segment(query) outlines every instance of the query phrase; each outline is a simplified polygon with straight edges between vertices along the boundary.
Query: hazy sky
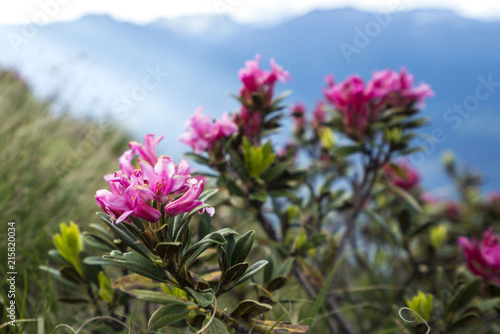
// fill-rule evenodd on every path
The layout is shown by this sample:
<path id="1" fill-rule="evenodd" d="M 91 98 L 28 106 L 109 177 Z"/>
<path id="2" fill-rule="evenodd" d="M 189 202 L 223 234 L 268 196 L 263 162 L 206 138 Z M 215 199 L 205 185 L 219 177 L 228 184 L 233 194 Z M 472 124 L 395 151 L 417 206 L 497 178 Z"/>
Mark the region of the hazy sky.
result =
<path id="1" fill-rule="evenodd" d="M 126 0 L 122 1 L 90 0 L 24 0 L 20 1 L 0 1 L 0 23 L 19 24 L 31 22 L 40 23 L 71 20 L 90 13 L 99 14 L 111 14 L 115 19 L 142 23 L 146 23 L 162 17 L 169 18 L 195 14 L 212 15 L 218 15 L 225 14 L 240 22 L 265 23 L 270 23 L 289 17 L 304 14 L 314 9 L 329 9 L 343 7 L 353 7 L 360 10 L 377 11 L 390 9 L 407 10 L 418 8 L 431 8 L 450 9 L 465 17 L 491 20 L 500 18 L 500 1 L 496 0 L 271 0 L 186 0 L 182 1 L 168 0 Z"/>

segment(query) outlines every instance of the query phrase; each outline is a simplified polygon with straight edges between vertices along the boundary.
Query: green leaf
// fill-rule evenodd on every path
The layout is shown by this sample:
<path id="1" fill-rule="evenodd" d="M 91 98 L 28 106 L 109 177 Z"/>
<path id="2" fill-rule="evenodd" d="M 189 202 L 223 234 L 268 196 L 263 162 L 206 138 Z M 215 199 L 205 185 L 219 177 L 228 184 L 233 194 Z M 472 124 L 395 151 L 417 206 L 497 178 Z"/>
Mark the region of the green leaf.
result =
<path id="1" fill-rule="evenodd" d="M 111 287 L 114 289 L 119 289 L 124 292 L 129 290 L 138 289 L 149 289 L 156 288 L 164 283 L 159 283 L 155 282 L 151 279 L 137 274 L 130 274 L 119 277 L 113 281 Z"/>
<path id="2" fill-rule="evenodd" d="M 251 230 L 253 231 L 249 231 L 239 238 L 235 246 L 234 252 L 231 256 L 231 266 L 232 266 L 238 263 L 243 263 L 246 259 L 251 250 L 254 242 L 255 231 Z"/>
<path id="3" fill-rule="evenodd" d="M 227 269 L 229 265 L 228 260 L 228 258 L 225 250 L 224 247 L 220 246 L 217 249 L 217 254 L 219 266 L 222 273 L 224 273 Z"/>
<path id="4" fill-rule="evenodd" d="M 279 270 L 277 271 L 276 275 L 279 276 L 287 276 L 289 275 L 293 265 L 295 258 L 292 257 L 292 258 L 287 259 L 281 266 Z"/>
<path id="5" fill-rule="evenodd" d="M 124 254 L 118 251 L 113 251 L 108 255 L 104 255 L 102 258 L 120 264 L 124 266 L 135 273 L 142 275 L 161 282 L 166 282 L 170 279 L 165 272 L 165 271 L 155 266 L 150 260 L 143 257 L 143 256 L 133 252 L 126 253 Z"/>
<path id="6" fill-rule="evenodd" d="M 255 200 L 263 203 L 267 201 L 268 195 L 267 191 L 261 190 L 260 191 L 256 191 L 251 193 L 249 196 L 249 197 L 251 200 Z"/>
<path id="7" fill-rule="evenodd" d="M 248 267 L 248 263 L 238 263 L 230 268 L 222 274 L 222 275 L 220 283 L 222 288 L 226 287 L 227 286 L 232 282 L 238 279 L 243 275 L 244 275 Z"/>
<path id="8" fill-rule="evenodd" d="M 230 316 L 236 318 L 245 318 L 245 319 L 249 318 L 254 317 L 267 312 L 273 309 L 271 305 L 251 300 L 244 300 L 237 305 L 235 309 L 231 312 Z"/>
<path id="9" fill-rule="evenodd" d="M 228 263 L 232 263 L 232 256 L 236 242 L 235 240 L 235 236 L 233 235 L 228 235 L 226 238 L 227 243 L 224 245 L 223 246 L 224 249 L 228 259 Z"/>
<path id="10" fill-rule="evenodd" d="M 132 290 L 125 290 L 126 293 L 140 300 L 141 300 L 153 303 L 168 305 L 173 304 L 181 304 L 187 306 L 195 306 L 196 304 L 178 297 L 164 293 L 163 291 L 156 291 L 137 289 Z"/>
<path id="11" fill-rule="evenodd" d="M 268 284 L 267 289 L 270 292 L 272 292 L 281 288 L 288 282 L 288 278 L 283 276 L 280 276 L 275 278 Z"/>
<path id="12" fill-rule="evenodd" d="M 95 233 L 87 232 L 83 232 L 82 234 L 83 242 L 87 245 L 98 250 L 106 252 L 110 252 L 116 248 L 115 244 L 111 243 L 106 239 L 94 234 Z"/>
<path id="13" fill-rule="evenodd" d="M 66 266 L 59 269 L 60 272 L 62 277 L 68 280 L 78 284 L 85 284 L 85 282 L 78 272 L 74 267 Z"/>
<path id="14" fill-rule="evenodd" d="M 63 284 L 67 287 L 74 291 L 78 291 L 84 287 L 80 285 L 79 284 L 67 279 L 62 276 L 60 271 L 54 268 L 48 267 L 50 266 L 41 265 L 37 268 L 43 271 L 47 272 L 51 275 L 58 281 Z"/>
<path id="15" fill-rule="evenodd" d="M 110 244 L 114 245 L 114 237 L 108 229 L 99 224 L 94 223 L 90 223 L 92 224 L 89 224 L 89 227 L 99 233 L 102 237 L 107 239 L 108 240 Z"/>
<path id="16" fill-rule="evenodd" d="M 212 232 L 204 237 L 204 238 L 196 243 L 188 249 L 182 257 L 180 265 L 180 269 L 185 266 L 188 267 L 197 257 L 207 249 L 215 244 L 222 245 L 226 243 L 226 240 L 223 235 L 222 235 L 217 232 Z"/>
<path id="17" fill-rule="evenodd" d="M 468 305 L 471 300 L 476 296 L 479 290 L 481 283 L 481 278 L 476 278 L 464 286 L 457 292 L 455 294 L 451 299 L 446 308 L 444 313 L 445 317 L 454 312 Z"/>
<path id="18" fill-rule="evenodd" d="M 265 173 L 262 177 L 262 179 L 266 182 L 271 182 L 275 180 L 281 176 L 291 164 L 291 162 L 287 161 L 284 162 L 276 164 Z"/>
<path id="19" fill-rule="evenodd" d="M 483 313 L 487 313 L 497 307 L 500 307 L 500 297 L 496 297 L 496 298 L 489 299 L 484 301 L 477 306 L 481 309 L 481 310 Z"/>
<path id="20" fill-rule="evenodd" d="M 323 304 L 331 284 L 342 262 L 343 258 L 344 257 L 339 257 L 329 274 L 325 281 L 324 285 L 319 293 L 317 298 L 313 309 L 310 316 L 309 326 L 311 330 L 313 327 L 313 322 Z"/>
<path id="21" fill-rule="evenodd" d="M 148 322 L 148 330 L 155 330 L 167 326 L 175 324 L 184 320 L 190 311 L 185 305 L 179 304 L 170 304 L 161 307 L 153 313 L 151 317 Z"/>
<path id="22" fill-rule="evenodd" d="M 456 321 L 447 328 L 447 333 L 451 333 L 456 330 L 458 329 L 462 329 L 468 326 L 470 326 L 476 323 L 481 319 L 483 315 L 482 311 L 478 308 L 477 307 L 473 307 L 468 309 L 456 320 Z"/>
<path id="23" fill-rule="evenodd" d="M 352 154 L 357 153 L 362 151 L 362 146 L 360 145 L 345 145 L 347 146 L 342 146 L 336 149 L 334 153 L 335 154 L 341 157 L 345 157 Z"/>
<path id="24" fill-rule="evenodd" d="M 186 289 L 197 302 L 200 306 L 205 308 L 212 304 L 215 300 L 215 296 L 212 290 L 200 291 L 196 291 L 190 288 L 191 287 L 186 287 Z"/>
<path id="25" fill-rule="evenodd" d="M 114 293 L 110 285 L 110 283 L 103 271 L 100 271 L 98 275 L 99 289 L 99 295 L 106 303 L 111 304 L 113 300 Z"/>
<path id="26" fill-rule="evenodd" d="M 131 232 L 123 225 L 121 223 L 117 224 L 113 223 L 110 219 L 110 216 L 102 213 L 97 213 L 98 216 L 104 221 L 117 237 L 125 243 L 125 244 L 145 257 L 151 259 L 151 255 L 149 251 L 140 239 Z"/>
<path id="27" fill-rule="evenodd" d="M 211 205 L 207 204 L 204 203 L 194 208 L 190 211 L 182 215 L 178 215 L 174 220 L 173 241 L 179 241 L 186 227 L 189 222 L 191 217 L 195 214 L 199 213 L 199 211 L 206 208 L 211 207 Z M 180 216 L 182 217 L 179 222 L 176 218 Z"/>
<path id="28" fill-rule="evenodd" d="M 265 285 L 266 284 L 268 284 L 274 276 L 274 260 L 272 254 L 273 253 L 270 253 L 267 259 L 268 263 L 269 264 L 265 267 L 263 276 Z"/>
<path id="29" fill-rule="evenodd" d="M 223 176 L 222 176 L 218 178 L 217 184 L 219 187 L 227 189 L 232 194 L 240 197 L 244 197 L 245 195 L 244 191 L 243 190 L 235 181 L 230 179 Z"/>
<path id="30" fill-rule="evenodd" d="M 163 259 L 166 259 L 174 257 L 178 253 L 181 251 L 183 244 L 180 242 L 162 242 L 157 244 L 155 248 L 155 252 Z"/>
<path id="31" fill-rule="evenodd" d="M 264 260 L 262 260 L 257 262 L 253 265 L 246 271 L 244 275 L 237 280 L 232 282 L 230 286 L 230 288 L 231 288 L 244 282 L 250 279 L 257 274 L 257 272 L 264 268 L 268 263 L 268 261 Z"/>
<path id="32" fill-rule="evenodd" d="M 229 334 L 229 333 L 226 327 L 223 322 L 216 318 L 212 318 L 210 324 L 208 327 L 208 334 Z M 203 327 L 207 326 L 207 325 L 210 320 L 209 318 L 205 318 L 203 322 Z"/>
<path id="33" fill-rule="evenodd" d="M 145 228 L 142 219 L 129 216 L 130 220 L 132 221 L 136 228 L 143 232 L 145 231 Z"/>
<path id="34" fill-rule="evenodd" d="M 416 211 L 420 213 L 423 212 L 422 208 L 419 203 L 410 193 L 403 189 L 397 186 L 390 184 L 388 184 L 390 190 L 396 195 L 411 205 Z"/>
<path id="35" fill-rule="evenodd" d="M 97 285 L 99 284 L 99 282 L 98 278 L 99 272 L 103 270 L 101 266 L 99 265 L 90 265 L 84 262 L 85 258 L 89 256 L 88 252 L 83 251 L 79 253 L 80 260 L 80 264 L 81 262 L 83 272 L 85 277 L 91 281 L 93 283 Z"/>
<path id="36" fill-rule="evenodd" d="M 83 244 L 80 232 L 78 227 L 73 221 L 69 224 L 61 223 L 60 228 L 61 233 L 55 234 L 53 238 L 53 242 L 56 248 L 63 258 L 73 265 L 77 272 L 81 275 L 83 275 L 83 271 L 81 263 L 79 258 L 79 254 L 83 249 Z"/>
<path id="37" fill-rule="evenodd" d="M 83 263 L 90 265 L 110 265 L 108 266 L 116 265 L 116 264 L 102 258 L 102 256 L 88 256 L 84 258 Z"/>

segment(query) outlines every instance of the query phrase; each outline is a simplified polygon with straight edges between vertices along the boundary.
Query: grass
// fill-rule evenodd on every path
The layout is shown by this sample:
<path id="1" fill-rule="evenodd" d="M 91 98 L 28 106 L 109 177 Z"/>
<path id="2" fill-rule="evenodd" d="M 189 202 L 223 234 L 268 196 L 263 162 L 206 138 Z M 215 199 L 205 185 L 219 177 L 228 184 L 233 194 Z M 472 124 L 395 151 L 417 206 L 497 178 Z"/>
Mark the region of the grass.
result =
<path id="1" fill-rule="evenodd" d="M 99 210 L 93 198 L 97 189 L 105 188 L 106 184 L 101 176 L 117 169 L 117 157 L 126 149 L 129 137 L 108 123 L 99 123 L 89 120 L 76 120 L 68 115 L 53 115 L 50 111 L 50 101 L 41 101 L 34 97 L 28 86 L 13 72 L 0 70 L 0 206 L 1 228 L 0 249 L 2 253 L 0 265 L 1 278 L 7 271 L 7 223 L 14 220 L 16 231 L 16 294 L 17 318 L 36 318 L 40 315 L 44 315 L 46 328 L 52 329 L 58 323 L 56 314 L 60 311 L 56 301 L 51 279 L 45 274 L 36 269 L 38 265 L 48 263 L 47 251 L 52 248 L 52 237 L 58 230 L 60 222 L 76 221 L 83 230 L 91 222 L 96 221 L 95 212 Z M 6 280 L 0 282 L 0 302 L 4 305 L 8 300 L 6 294 L 8 286 Z M 35 332 L 36 323 L 17 326 L 17 333 Z M 5 307 L 2 307 L 1 323 L 7 321 Z"/>

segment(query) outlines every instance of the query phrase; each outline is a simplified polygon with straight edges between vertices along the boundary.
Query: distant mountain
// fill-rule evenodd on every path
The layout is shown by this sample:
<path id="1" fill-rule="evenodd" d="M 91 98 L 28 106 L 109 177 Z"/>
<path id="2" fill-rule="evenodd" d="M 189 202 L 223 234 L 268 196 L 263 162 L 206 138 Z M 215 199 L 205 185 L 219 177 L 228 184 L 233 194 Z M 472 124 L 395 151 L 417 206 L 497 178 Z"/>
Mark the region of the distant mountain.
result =
<path id="1" fill-rule="evenodd" d="M 274 57 L 280 65 L 291 72 L 294 81 L 278 88 L 295 92 L 286 102 L 303 101 L 311 107 L 321 97 L 325 74 L 334 74 L 339 81 L 356 72 L 368 79 L 374 69 L 407 67 L 415 76 L 416 82 L 425 81 L 435 90 L 436 96 L 428 101 L 425 114 L 432 118 L 432 124 L 423 132 L 438 135 L 440 142 L 429 144 L 430 150 L 423 155 L 412 157 L 412 161 L 424 172 L 424 184 L 435 188 L 449 184 L 441 171 L 440 156 L 444 149 L 453 149 L 459 158 L 482 170 L 486 177 L 487 189 L 500 189 L 500 158 L 499 154 L 500 140 L 497 127 L 500 122 L 500 21 L 485 22 L 462 18 L 449 11 L 431 10 L 375 14 L 347 9 L 325 11 L 318 11 L 269 27 L 242 25 L 221 17 L 190 17 L 172 20 L 162 19 L 143 26 L 115 20 L 107 16 L 86 16 L 74 22 L 58 23 L 36 28 L 35 34 L 30 27 L 0 26 L 0 66 L 17 68 L 41 96 L 56 96 L 60 108 L 70 106 L 75 116 L 112 117 L 140 139 L 147 133 L 165 134 L 166 138 L 159 149 L 177 159 L 185 149 L 176 140 L 183 131 L 183 123 L 196 107 L 201 106 L 214 117 L 237 108 L 237 103 L 227 94 L 239 90 L 237 72 L 245 61 L 260 52 L 263 67 L 268 67 L 269 58 Z"/>

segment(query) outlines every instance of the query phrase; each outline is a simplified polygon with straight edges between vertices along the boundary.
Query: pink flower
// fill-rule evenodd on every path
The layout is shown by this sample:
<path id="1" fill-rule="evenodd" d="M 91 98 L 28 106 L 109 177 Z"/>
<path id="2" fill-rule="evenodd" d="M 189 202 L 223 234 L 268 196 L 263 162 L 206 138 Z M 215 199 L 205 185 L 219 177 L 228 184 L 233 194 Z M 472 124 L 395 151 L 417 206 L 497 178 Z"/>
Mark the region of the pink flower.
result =
<path id="1" fill-rule="evenodd" d="M 259 68 L 260 55 L 256 55 L 254 60 L 245 61 L 245 68 L 240 69 L 238 73 L 239 77 L 243 84 L 242 88 L 240 90 L 240 96 L 251 103 L 252 93 L 264 93 L 266 103 L 269 103 L 272 99 L 274 88 L 276 81 L 279 81 L 284 84 L 288 78 L 289 81 L 291 77 L 288 71 L 283 70 L 283 68 L 277 65 L 274 59 L 271 59 L 270 64 L 272 69 L 271 71 L 263 70 Z"/>
<path id="2" fill-rule="evenodd" d="M 355 75 L 350 77 L 336 86 L 331 76 L 327 77 L 327 81 L 330 87 L 324 91 L 326 97 L 342 115 L 344 124 L 345 132 L 354 139 L 360 139 L 364 133 L 367 127 L 369 122 L 372 118 L 372 110 L 370 104 L 373 94 L 365 90 L 364 83 L 359 76 Z"/>
<path id="3" fill-rule="evenodd" d="M 471 242 L 467 238 L 463 237 L 458 238 L 459 245 L 463 248 L 464 257 L 470 271 L 476 275 L 480 276 L 484 279 L 500 286 L 500 252 L 499 237 L 493 233 L 492 226 L 484 232 L 480 245 L 474 237 Z"/>
<path id="4" fill-rule="evenodd" d="M 242 130 L 243 136 L 250 138 L 256 138 L 259 134 L 262 121 L 262 114 L 258 111 L 253 111 L 243 105 L 240 110 L 240 112 L 234 115 L 234 120 Z"/>
<path id="5" fill-rule="evenodd" d="M 175 200 L 170 202 L 165 206 L 164 210 L 167 214 L 171 216 L 175 216 L 182 213 L 190 211 L 198 206 L 203 204 L 203 202 L 196 199 L 201 195 L 203 189 L 203 181 L 199 181 L 191 177 L 186 183 L 189 188 L 182 196 Z M 210 207 L 206 208 L 207 213 L 212 217 L 215 212 L 214 208 Z M 201 209 L 200 212 L 202 214 L 205 209 Z"/>
<path id="6" fill-rule="evenodd" d="M 175 174 L 176 167 L 171 158 L 162 155 L 154 167 L 144 161 L 139 163 L 141 170 L 135 170 L 131 179 L 131 183 L 137 190 L 143 200 L 146 202 L 153 200 L 165 205 L 170 199 L 170 193 L 176 192 L 183 187 L 186 182 L 190 177 L 190 175 L 181 175 Z"/>
<path id="7" fill-rule="evenodd" d="M 162 216 L 160 209 L 164 210 L 170 215 L 175 215 L 187 212 L 204 203 L 198 199 L 203 189 L 203 182 L 202 177 L 194 178 L 190 176 L 190 167 L 186 160 L 180 160 L 179 164 L 174 163 L 171 158 L 164 156 L 156 157 L 155 148 L 162 137 L 159 137 L 155 140 L 153 135 L 146 135 L 144 145 L 134 142 L 130 143 L 131 150 L 126 151 L 119 159 L 120 171 L 115 172 L 114 176 L 106 176 L 111 191 L 102 189 L 96 192 L 95 198 L 98 205 L 118 223 L 122 221 L 130 221 L 130 217 L 141 218 L 151 222 L 157 222 Z M 135 169 L 131 162 L 135 153 L 139 154 L 139 169 Z M 212 207 L 205 210 L 210 214 L 215 213 Z"/>
<path id="8" fill-rule="evenodd" d="M 135 188 L 131 185 L 125 188 L 121 179 L 114 179 L 109 181 L 111 192 L 107 190 L 97 190 L 95 198 L 98 205 L 114 219 L 117 219 L 115 223 L 119 223 L 124 220 L 129 221 L 129 216 L 131 216 L 144 219 L 151 222 L 157 222 L 161 217 L 161 212 L 144 202 Z"/>
<path id="9" fill-rule="evenodd" d="M 155 151 L 158 144 L 164 137 L 160 136 L 154 140 L 154 134 L 149 134 L 144 137 L 144 145 L 137 142 L 130 142 L 128 146 L 132 149 L 133 153 L 139 155 L 139 161 L 143 160 L 148 162 L 151 165 L 155 165 L 158 159 L 158 157 Z"/>
<path id="10" fill-rule="evenodd" d="M 200 154 L 211 149 L 214 143 L 218 140 L 224 137 L 228 137 L 233 133 L 237 132 L 238 128 L 236 124 L 231 119 L 228 113 L 224 113 L 221 119 L 218 119 L 212 122 L 210 116 L 202 114 L 203 108 L 196 108 L 195 114 L 186 122 L 186 132 L 180 137 L 180 141 L 192 147 L 196 154 Z"/>
<path id="11" fill-rule="evenodd" d="M 415 103 L 419 106 L 423 105 L 425 98 L 430 97 L 434 95 L 429 85 L 423 83 L 416 87 L 413 86 L 413 75 L 409 74 L 405 68 L 402 68 L 399 74 L 391 69 L 374 72 L 372 78 L 365 87 L 363 80 L 357 75 L 348 77 L 345 81 L 336 85 L 331 74 L 325 78 L 329 88 L 324 90 L 325 96 L 343 116 L 345 131 L 352 139 L 360 139 L 371 121 L 375 120 L 383 109 L 390 107 L 401 107 L 405 108 Z"/>
<path id="12" fill-rule="evenodd" d="M 384 165 L 383 170 L 386 176 L 392 184 L 403 189 L 407 191 L 411 190 L 418 186 L 420 179 L 420 175 L 417 169 L 413 168 L 406 160 L 402 160 L 396 163 L 392 163 L 394 167 L 388 165 Z"/>
<path id="13" fill-rule="evenodd" d="M 374 71 L 372 80 L 369 83 L 367 89 L 374 95 L 372 96 L 381 98 L 377 106 L 378 108 L 382 107 L 384 103 L 389 103 L 391 107 L 407 107 L 415 103 L 421 108 L 424 104 L 424 100 L 425 98 L 434 96 L 434 93 L 427 84 L 423 83 L 416 87 L 413 86 L 414 76 L 408 73 L 405 67 L 402 67 L 399 74 L 392 70 L 388 69 L 380 71 Z"/>

